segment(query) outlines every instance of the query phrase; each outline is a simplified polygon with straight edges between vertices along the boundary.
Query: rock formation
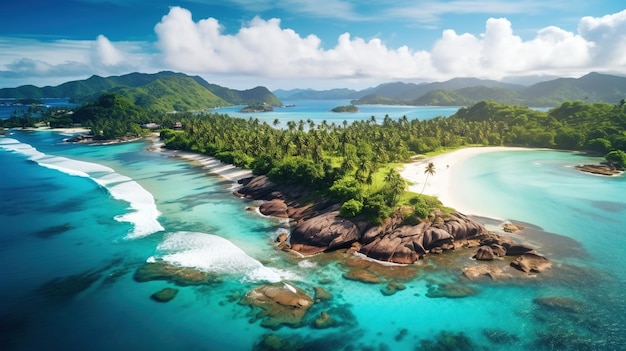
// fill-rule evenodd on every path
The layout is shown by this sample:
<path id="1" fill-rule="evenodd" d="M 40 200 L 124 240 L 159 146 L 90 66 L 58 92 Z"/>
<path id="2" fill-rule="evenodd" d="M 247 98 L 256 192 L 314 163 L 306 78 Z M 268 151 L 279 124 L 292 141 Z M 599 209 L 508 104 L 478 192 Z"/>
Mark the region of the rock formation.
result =
<path id="1" fill-rule="evenodd" d="M 248 292 L 240 302 L 241 304 L 250 306 L 261 310 L 256 314 L 256 318 L 262 319 L 261 325 L 268 328 L 277 329 L 284 325 L 296 327 L 300 325 L 307 311 L 313 304 L 313 299 L 300 289 L 289 284 L 285 283 L 276 283 L 278 284 L 265 285 Z"/>
<path id="2" fill-rule="evenodd" d="M 235 192 L 237 196 L 266 201 L 259 209 L 262 214 L 280 217 L 288 216 L 293 224 L 289 241 L 290 249 L 304 255 L 308 255 L 340 249 L 347 249 L 351 252 L 358 252 L 376 260 L 410 265 L 429 253 L 439 253 L 462 246 L 470 246 L 469 241 L 481 243 L 475 258 L 479 260 L 490 260 L 507 255 L 518 255 L 531 254 L 537 256 L 532 248 L 515 243 L 510 239 L 490 232 L 481 224 L 458 212 L 447 214 L 439 210 L 432 211 L 428 218 L 417 224 L 406 223 L 400 213 L 396 213 L 379 225 L 375 225 L 353 218 L 342 218 L 339 214 L 340 203 L 323 199 L 313 205 L 304 201 L 308 192 L 296 186 L 279 186 L 264 175 L 241 180 L 243 186 Z M 371 282 L 377 279 L 357 270 L 344 276 L 345 278 Z M 536 260 L 529 266 L 531 270 L 546 268 Z M 522 264 L 513 266 L 521 270 L 527 268 L 528 256 Z M 283 250 L 288 245 L 282 245 Z"/>

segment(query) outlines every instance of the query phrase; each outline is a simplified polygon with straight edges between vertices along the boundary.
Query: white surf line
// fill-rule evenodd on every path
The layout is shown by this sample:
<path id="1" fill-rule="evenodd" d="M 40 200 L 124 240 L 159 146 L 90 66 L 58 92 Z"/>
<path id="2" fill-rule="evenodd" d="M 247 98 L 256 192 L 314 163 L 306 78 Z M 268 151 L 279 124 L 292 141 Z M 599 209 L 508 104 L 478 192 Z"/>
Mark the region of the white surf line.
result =
<path id="1" fill-rule="evenodd" d="M 224 274 L 239 275 L 243 281 L 257 281 L 278 282 L 286 279 L 293 280 L 298 278 L 294 274 L 274 268 L 266 267 L 262 263 L 246 254 L 243 250 L 228 240 L 219 236 L 207 233 L 182 231 L 167 234 L 157 248 L 160 253 L 147 259 L 147 262 L 156 262 L 161 261 L 180 266 L 198 269 L 203 271 Z"/>
<path id="2" fill-rule="evenodd" d="M 95 163 L 81 161 L 59 156 L 49 155 L 41 152 L 32 146 L 11 138 L 1 138 L 0 143 L 0 148 L 18 153 L 28 157 L 32 161 L 43 167 L 53 169 L 72 176 L 78 176 L 90 179 L 107 190 L 114 199 L 129 202 L 131 212 L 114 217 L 117 221 L 130 223 L 135 227 L 127 236 L 127 238 L 140 238 L 164 230 L 158 221 L 159 213 L 153 195 L 132 179 L 116 172 L 112 168 Z"/>

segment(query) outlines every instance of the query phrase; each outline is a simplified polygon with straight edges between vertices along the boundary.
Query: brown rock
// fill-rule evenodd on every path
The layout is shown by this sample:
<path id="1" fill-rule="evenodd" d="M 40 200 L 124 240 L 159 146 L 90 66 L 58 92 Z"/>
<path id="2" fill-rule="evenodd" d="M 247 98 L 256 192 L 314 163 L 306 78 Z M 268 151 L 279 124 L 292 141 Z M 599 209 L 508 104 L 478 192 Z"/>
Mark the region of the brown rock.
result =
<path id="1" fill-rule="evenodd" d="M 532 272 L 542 272 L 546 270 L 551 268 L 552 264 L 548 259 L 542 256 L 532 253 L 526 253 L 517 258 L 515 261 L 511 262 L 511 266 L 517 269 L 527 273 Z"/>
<path id="2" fill-rule="evenodd" d="M 454 239 L 452 235 L 443 229 L 438 228 L 434 227 L 431 227 L 424 232 L 423 241 L 423 246 L 427 251 L 433 248 L 438 247 L 445 243 L 451 243 Z"/>
<path id="3" fill-rule="evenodd" d="M 477 251 L 473 257 L 474 258 L 478 260 L 485 261 L 490 261 L 496 258 L 496 254 L 495 254 L 490 246 L 480 246 Z"/>
<path id="4" fill-rule="evenodd" d="M 313 326 L 314 327 L 318 329 L 324 329 L 336 326 L 337 324 L 335 320 L 326 312 L 321 312 L 319 317 L 314 321 Z"/>
<path id="5" fill-rule="evenodd" d="M 508 233 L 513 233 L 521 230 L 525 228 L 524 227 L 520 225 L 518 225 L 511 223 L 505 223 L 503 226 L 503 230 Z"/>
<path id="6" fill-rule="evenodd" d="M 275 284 L 262 286 L 247 293 L 239 303 L 250 306 L 262 310 L 256 314 L 257 319 L 262 319 L 261 326 L 274 329 L 277 329 L 284 325 L 295 326 L 300 325 L 308 309 L 313 305 L 313 301 L 305 292 L 298 288 L 285 283 L 279 283 Z"/>
<path id="7" fill-rule="evenodd" d="M 149 263 L 146 263 L 137 270 L 133 277 L 136 282 L 144 282 L 154 280 L 167 280 L 181 286 L 196 285 L 208 285 L 220 282 L 220 280 L 218 276 L 214 274 L 187 267 L 183 267 L 177 266 L 163 262 L 153 262 Z"/>
<path id="8" fill-rule="evenodd" d="M 406 285 L 396 282 L 390 282 L 382 289 L 381 290 L 382 294 L 386 296 L 390 296 L 394 294 L 399 291 L 406 289 Z"/>
<path id="9" fill-rule="evenodd" d="M 501 268 L 485 264 L 480 264 L 478 265 L 474 265 L 468 266 L 463 268 L 463 273 L 467 278 L 471 280 L 475 280 L 485 276 L 490 278 L 493 280 L 513 278 L 510 274 L 504 272 Z"/>
<path id="10" fill-rule="evenodd" d="M 151 299 L 156 300 L 154 301 L 165 303 L 170 301 L 175 298 L 175 297 L 179 291 L 178 289 L 169 288 L 165 288 L 151 295 Z"/>
<path id="11" fill-rule="evenodd" d="M 273 198 L 269 195 L 277 189 L 277 185 L 269 180 L 268 176 L 258 176 L 256 177 L 250 178 L 242 180 L 243 186 L 235 191 L 235 195 L 242 197 L 257 199 L 269 199 Z"/>
<path id="12" fill-rule="evenodd" d="M 322 287 L 316 286 L 314 288 L 314 298 L 316 302 L 321 301 L 328 300 L 332 299 L 332 294 Z"/>
<path id="13" fill-rule="evenodd" d="M 339 211 L 332 211 L 299 223 L 292 231 L 291 238 L 292 245 L 299 244 L 303 244 L 320 247 L 324 247 L 328 250 L 333 250 L 348 247 L 353 243 L 360 239 L 360 233 L 358 227 L 352 222 L 346 219 L 339 217 Z"/>
<path id="14" fill-rule="evenodd" d="M 377 284 L 381 282 L 381 279 L 377 275 L 366 269 L 362 268 L 353 268 L 346 272 L 342 274 L 345 279 L 359 281 L 364 283 L 373 284 Z"/>
<path id="15" fill-rule="evenodd" d="M 264 215 L 273 217 L 282 218 L 288 218 L 287 213 L 288 207 L 283 199 L 274 199 L 263 203 L 259 208 L 260 213 Z"/>
<path id="16" fill-rule="evenodd" d="M 506 250 L 504 247 L 498 244 L 493 244 L 489 246 L 492 250 L 495 255 L 499 257 L 503 257 L 506 256 L 507 251 Z"/>

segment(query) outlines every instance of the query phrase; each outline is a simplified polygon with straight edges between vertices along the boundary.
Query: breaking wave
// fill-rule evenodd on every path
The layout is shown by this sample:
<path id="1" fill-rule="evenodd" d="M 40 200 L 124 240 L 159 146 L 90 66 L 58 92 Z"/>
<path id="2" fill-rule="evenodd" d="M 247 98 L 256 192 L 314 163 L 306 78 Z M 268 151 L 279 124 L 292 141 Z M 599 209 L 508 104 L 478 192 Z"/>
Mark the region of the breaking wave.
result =
<path id="1" fill-rule="evenodd" d="M 228 240 L 212 234 L 193 232 L 176 232 L 167 234 L 157 248 L 160 254 L 147 260 L 151 262 L 162 261 L 181 266 L 194 268 L 209 272 L 242 276 L 243 281 L 259 281 L 278 282 L 284 279 L 295 279 L 287 272 L 265 266 L 260 262 L 249 256 L 240 248 Z"/>
<path id="2" fill-rule="evenodd" d="M 42 153 L 32 146 L 11 138 L 1 138 L 0 143 L 0 148 L 27 156 L 31 161 L 35 162 L 41 166 L 59 171 L 72 176 L 78 176 L 88 178 L 106 189 L 114 199 L 128 202 L 132 211 L 115 217 L 116 221 L 131 223 L 134 227 L 127 237 L 132 239 L 146 236 L 164 229 L 158 221 L 160 215 L 153 196 L 139 184 L 130 178 L 117 173 L 111 168 L 98 164 Z"/>

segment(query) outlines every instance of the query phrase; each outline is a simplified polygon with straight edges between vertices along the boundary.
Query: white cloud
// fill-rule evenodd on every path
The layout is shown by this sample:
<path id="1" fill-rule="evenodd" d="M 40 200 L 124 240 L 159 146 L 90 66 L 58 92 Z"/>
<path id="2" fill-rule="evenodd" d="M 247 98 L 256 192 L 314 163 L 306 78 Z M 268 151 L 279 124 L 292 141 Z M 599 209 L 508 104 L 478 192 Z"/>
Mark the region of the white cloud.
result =
<path id="1" fill-rule="evenodd" d="M 32 39 L 5 37 L 0 37 L 0 77 L 4 86 L 13 86 L 25 84 L 57 84 L 70 80 L 86 78 L 94 74 L 109 75 L 128 73 L 135 70 L 146 71 L 155 71 L 153 54 L 148 52 L 152 44 L 140 42 L 119 42 L 113 43 L 101 34 L 94 40 L 60 40 L 44 41 Z"/>
<path id="2" fill-rule="evenodd" d="M 92 74 L 111 75 L 127 73 L 131 71 L 152 72 L 168 69 L 215 78 L 226 83 L 230 77 L 245 87 L 262 83 L 277 88 L 289 81 L 294 86 L 338 87 L 348 83 L 354 87 L 357 81 L 371 83 L 396 80 L 409 81 L 442 80 L 460 76 L 469 76 L 492 79 L 540 75 L 563 76 L 578 76 L 594 71 L 626 74 L 626 10 L 602 17 L 585 17 L 580 20 L 577 33 L 552 26 L 538 30 L 531 39 L 523 39 L 516 34 L 514 24 L 505 18 L 492 18 L 486 21 L 484 33 L 459 33 L 447 28 L 429 50 L 415 50 L 406 46 L 392 48 L 379 38 L 363 39 L 347 33 L 340 35 L 335 43 L 324 43 L 315 35 L 303 36 L 291 29 L 282 28 L 280 19 L 264 20 L 258 17 L 247 23 L 234 34 L 226 35 L 218 19 L 210 18 L 194 21 L 189 10 L 174 6 L 154 27 L 158 39 L 156 43 L 136 42 L 112 42 L 102 34 L 92 41 L 71 41 L 67 40 L 45 41 L 0 37 L 0 75 L 3 85 L 22 77 L 25 83 L 38 83 L 44 77 L 59 77 L 60 82 L 72 79 L 84 78 Z"/>
<path id="3" fill-rule="evenodd" d="M 123 63 L 125 59 L 124 54 L 111 43 L 108 38 L 103 35 L 99 35 L 95 42 L 96 54 L 95 58 L 100 61 L 103 65 L 108 66 L 115 66 Z"/>
<path id="4" fill-rule="evenodd" d="M 457 34 L 453 29 L 446 29 L 430 51 L 416 51 L 404 46 L 394 50 L 379 39 L 366 40 L 343 33 L 333 48 L 323 49 L 321 40 L 315 34 L 304 37 L 290 29 L 281 28 L 281 22 L 277 19 L 263 20 L 257 17 L 233 35 L 224 35 L 217 19 L 210 18 L 194 22 L 188 10 L 175 7 L 154 27 L 159 39 L 158 44 L 168 65 L 179 70 L 198 73 L 243 74 L 280 79 L 289 78 L 297 79 L 364 78 L 383 80 L 428 80 L 467 76 L 496 79 L 509 76 L 544 75 L 548 74 L 570 76 L 584 74 L 592 70 L 596 70 L 626 73 L 624 65 L 626 47 L 626 11 L 601 18 L 582 18 L 579 33 L 574 33 L 555 27 L 547 27 L 538 31 L 533 39 L 525 40 L 515 34 L 512 23 L 505 18 L 489 19 L 486 23 L 485 32 L 479 35 L 468 33 Z"/>

